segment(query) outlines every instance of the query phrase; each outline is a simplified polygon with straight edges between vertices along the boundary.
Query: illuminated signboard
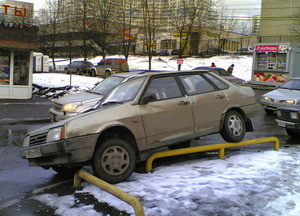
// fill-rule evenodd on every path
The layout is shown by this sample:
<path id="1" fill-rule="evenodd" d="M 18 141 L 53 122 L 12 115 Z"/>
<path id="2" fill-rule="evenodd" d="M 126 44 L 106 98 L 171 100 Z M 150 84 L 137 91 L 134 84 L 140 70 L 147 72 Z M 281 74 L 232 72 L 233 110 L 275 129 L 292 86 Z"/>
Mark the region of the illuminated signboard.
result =
<path id="1" fill-rule="evenodd" d="M 30 24 L 32 24 L 33 20 L 33 4 L 31 3 L 22 2 L 9 0 L 0 0 L 0 22 L 11 23 Z"/>
<path id="2" fill-rule="evenodd" d="M 256 53 L 269 52 L 286 53 L 288 52 L 288 46 L 284 45 L 257 45 L 255 49 Z"/>

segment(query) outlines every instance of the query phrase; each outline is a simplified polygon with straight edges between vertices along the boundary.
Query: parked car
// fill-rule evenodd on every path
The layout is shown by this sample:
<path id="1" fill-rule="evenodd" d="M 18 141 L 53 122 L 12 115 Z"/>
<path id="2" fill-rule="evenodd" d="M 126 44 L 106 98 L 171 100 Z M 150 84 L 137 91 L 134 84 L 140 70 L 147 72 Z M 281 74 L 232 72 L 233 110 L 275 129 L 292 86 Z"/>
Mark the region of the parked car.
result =
<path id="1" fill-rule="evenodd" d="M 161 51 L 157 54 L 160 56 L 169 56 L 170 55 L 168 50 L 159 50 Z"/>
<path id="2" fill-rule="evenodd" d="M 219 67 L 200 66 L 193 69 L 194 70 L 208 70 L 220 76 L 221 76 L 227 80 L 238 85 L 244 85 L 246 84 L 245 80 L 238 78 L 234 76 L 233 76 L 224 69 Z"/>
<path id="3" fill-rule="evenodd" d="M 268 113 L 273 113 L 278 107 L 286 105 L 295 105 L 300 104 L 300 78 L 294 78 L 290 79 L 285 83 L 281 86 L 276 89 L 269 92 L 261 96 L 260 102 L 263 106 L 267 114 Z"/>
<path id="4" fill-rule="evenodd" d="M 65 73 L 69 74 L 70 73 L 75 73 L 79 75 L 84 74 L 82 73 L 90 74 L 94 67 L 94 66 L 91 62 L 87 61 L 73 61 L 71 64 L 67 65 L 64 69 Z"/>
<path id="5" fill-rule="evenodd" d="M 125 73 L 115 74 L 105 79 L 93 88 L 91 90 L 75 94 L 69 94 L 54 100 L 52 106 L 49 111 L 49 114 L 51 121 L 55 122 L 69 118 L 88 111 L 92 109 L 96 104 L 100 103 L 102 98 L 106 95 L 114 88 L 118 85 L 129 80 L 133 78 L 141 72 L 138 71 L 134 73 Z"/>
<path id="6" fill-rule="evenodd" d="M 300 138 L 300 107 L 299 105 L 291 107 L 292 106 L 285 106 L 277 108 L 276 115 L 277 113 L 277 117 L 276 122 L 278 126 L 285 128 L 288 135 L 293 138 Z"/>
<path id="7" fill-rule="evenodd" d="M 52 168 L 58 172 L 74 171 L 84 165 L 91 165 L 96 176 L 110 183 L 115 183 L 125 180 L 131 175 L 135 168 L 136 161 L 144 160 L 154 151 L 159 151 L 161 147 L 178 145 L 183 142 L 186 147 L 187 142 L 205 135 L 220 133 L 227 142 L 238 142 L 243 139 L 247 131 L 253 131 L 251 119 L 257 113 L 260 107 L 256 100 L 255 94 L 251 87 L 238 86 L 208 71 L 192 71 L 168 72 L 145 72 L 137 74 L 135 78 L 119 85 L 108 94 L 97 109 L 59 122 L 54 123 L 33 131 L 26 135 L 20 153 L 22 157 L 28 159 L 31 166 L 40 166 L 44 168 Z"/>
<path id="8" fill-rule="evenodd" d="M 107 58 L 103 59 L 95 66 L 91 72 L 92 77 L 93 76 L 97 76 L 108 77 L 113 74 L 115 73 L 128 72 L 129 70 L 129 66 L 126 60 L 127 59 L 117 58 Z"/>

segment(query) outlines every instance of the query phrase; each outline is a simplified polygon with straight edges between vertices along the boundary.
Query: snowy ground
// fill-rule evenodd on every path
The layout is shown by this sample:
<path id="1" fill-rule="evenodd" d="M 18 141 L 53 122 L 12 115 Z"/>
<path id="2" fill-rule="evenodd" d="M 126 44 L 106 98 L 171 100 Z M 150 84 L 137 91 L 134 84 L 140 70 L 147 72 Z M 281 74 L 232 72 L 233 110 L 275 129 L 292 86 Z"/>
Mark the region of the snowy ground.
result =
<path id="1" fill-rule="evenodd" d="M 115 185 L 123 190 L 139 198 L 148 216 L 300 216 L 300 146 L 293 146 L 289 148 L 282 148 L 278 151 L 268 150 L 259 151 L 259 149 L 245 151 L 241 150 L 236 153 L 231 152 L 227 154 L 226 160 L 220 160 L 216 157 L 202 157 L 175 163 L 171 165 L 154 167 L 154 173 L 135 173 L 126 181 Z M 102 214 L 95 211 L 93 205 L 75 205 L 78 201 L 74 195 L 61 196 L 56 194 L 42 194 L 34 198 L 55 208 L 56 215 L 70 215 L 93 216 Z M 249 81 L 251 75 L 252 57 L 244 56 L 231 57 L 227 56 L 221 56 L 207 59 L 190 58 L 185 60 L 183 69 L 190 69 L 202 65 L 210 65 L 213 61 L 218 66 L 226 68 L 232 63 L 236 65 L 233 75 Z M 134 214 L 132 207 L 88 183 L 83 183 L 83 190 L 75 193 L 90 193 L 100 202 L 107 203 L 119 210 Z M 62 86 L 69 85 L 69 75 L 61 74 L 34 74 L 34 83 L 44 86 Z M 73 75 L 73 84 L 79 86 L 78 90 L 88 89 L 102 79 Z M 154 57 L 153 69 L 176 69 L 177 65 L 175 60 L 170 60 L 170 57 Z M 147 69 L 146 58 L 130 57 L 129 62 L 131 69 Z"/>

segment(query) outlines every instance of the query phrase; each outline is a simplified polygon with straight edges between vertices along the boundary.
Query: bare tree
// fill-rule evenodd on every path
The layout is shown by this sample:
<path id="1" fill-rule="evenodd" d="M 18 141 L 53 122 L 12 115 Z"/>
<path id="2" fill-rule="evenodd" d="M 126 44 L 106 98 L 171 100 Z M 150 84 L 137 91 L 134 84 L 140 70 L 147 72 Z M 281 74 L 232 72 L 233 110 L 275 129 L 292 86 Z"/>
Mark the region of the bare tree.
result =
<path id="1" fill-rule="evenodd" d="M 160 2 L 155 0 L 142 0 L 141 5 L 142 12 L 143 26 L 142 32 L 143 34 L 142 40 L 147 52 L 148 56 L 149 65 L 148 67 L 150 71 L 151 69 L 151 63 L 156 44 L 155 40 L 157 35 L 158 34 L 162 19 L 162 13 L 158 10 Z"/>
<path id="2" fill-rule="evenodd" d="M 37 21 L 40 27 L 40 31 L 39 34 L 43 36 L 40 41 L 45 50 L 49 51 L 50 58 L 52 58 L 54 71 L 56 69 L 55 60 L 54 61 L 55 56 L 57 39 L 57 36 L 59 32 L 59 22 L 61 21 L 61 17 L 62 1 L 58 0 L 46 0 L 45 7 L 38 12 L 37 14 L 36 23 Z"/>

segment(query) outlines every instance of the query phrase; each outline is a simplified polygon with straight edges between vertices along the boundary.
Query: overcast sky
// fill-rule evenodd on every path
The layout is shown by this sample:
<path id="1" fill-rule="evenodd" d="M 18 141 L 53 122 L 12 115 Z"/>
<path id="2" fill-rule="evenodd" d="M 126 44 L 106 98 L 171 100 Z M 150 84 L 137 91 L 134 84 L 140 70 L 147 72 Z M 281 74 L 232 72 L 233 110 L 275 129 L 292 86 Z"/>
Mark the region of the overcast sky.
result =
<path id="1" fill-rule="evenodd" d="M 225 1 L 225 5 L 229 8 L 227 9 L 234 11 L 236 15 L 238 15 L 248 17 L 250 16 L 251 17 L 254 15 L 260 15 L 261 0 L 223 0 Z M 22 1 L 34 3 L 35 5 L 35 10 L 38 10 L 42 7 L 46 0 L 24 0 Z"/>

